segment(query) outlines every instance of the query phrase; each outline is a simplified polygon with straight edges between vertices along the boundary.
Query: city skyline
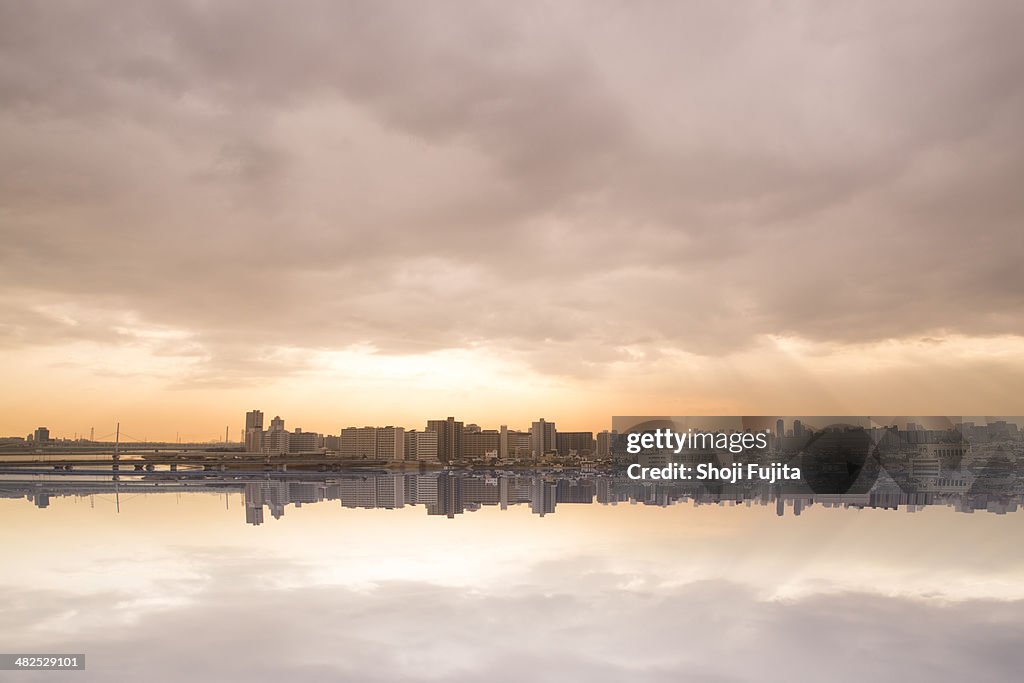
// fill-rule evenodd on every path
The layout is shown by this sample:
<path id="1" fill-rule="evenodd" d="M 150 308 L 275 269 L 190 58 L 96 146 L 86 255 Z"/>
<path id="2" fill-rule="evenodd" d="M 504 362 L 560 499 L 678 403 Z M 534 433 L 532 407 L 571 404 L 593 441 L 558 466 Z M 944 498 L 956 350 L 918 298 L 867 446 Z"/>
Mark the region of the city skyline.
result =
<path id="1" fill-rule="evenodd" d="M 787 428 L 800 430 L 802 421 L 805 428 L 820 429 L 824 426 L 852 421 L 867 426 L 895 425 L 913 429 L 947 429 L 958 423 L 985 425 L 994 420 L 1004 422 L 1009 419 L 1024 422 L 1024 416 L 1017 417 L 990 413 L 986 415 L 919 415 L 899 414 L 864 416 L 812 414 L 777 416 L 765 413 L 745 416 L 697 415 L 687 417 L 624 415 L 606 416 L 603 426 L 586 429 L 570 428 L 557 430 L 563 432 L 589 432 L 594 435 L 604 432 L 622 432 L 645 420 L 676 419 L 691 421 L 709 429 L 715 424 L 735 426 L 745 421 L 756 420 L 762 429 L 775 429 L 786 420 L 796 421 Z M 274 420 L 288 421 L 301 431 L 325 435 L 338 435 L 346 428 L 387 428 L 396 427 L 411 430 L 429 429 L 430 423 L 438 421 L 421 416 L 411 423 L 394 420 L 377 420 L 359 424 L 336 419 L 332 429 L 310 429 L 300 417 L 294 421 L 279 413 L 269 418 L 269 411 L 253 409 L 245 412 L 243 426 L 232 423 L 226 425 L 213 436 L 189 441 L 181 436 L 196 433 L 176 431 L 173 439 L 152 438 L 128 434 L 129 425 L 124 425 L 124 442 L 222 444 L 246 444 L 246 430 L 256 427 L 252 413 L 259 413 L 260 428 Z M 72 441 L 92 441 L 112 443 L 121 423 L 113 422 L 105 426 L 111 431 L 96 430 L 94 425 L 82 430 L 71 431 L 65 428 L 39 424 L 29 429 L 25 437 L 17 433 L 0 433 L 0 439 L 20 438 L 37 441 L 41 429 L 46 439 Z M 510 421 L 503 420 L 492 424 L 482 423 L 469 419 L 460 419 L 456 422 L 463 427 L 472 427 L 479 431 L 494 432 L 504 428 L 523 434 L 530 434 L 538 421 L 547 421 L 552 429 L 562 422 L 557 418 L 534 417 L 525 420 L 526 428 L 519 428 Z M 749 423 L 743 428 L 751 429 Z"/>

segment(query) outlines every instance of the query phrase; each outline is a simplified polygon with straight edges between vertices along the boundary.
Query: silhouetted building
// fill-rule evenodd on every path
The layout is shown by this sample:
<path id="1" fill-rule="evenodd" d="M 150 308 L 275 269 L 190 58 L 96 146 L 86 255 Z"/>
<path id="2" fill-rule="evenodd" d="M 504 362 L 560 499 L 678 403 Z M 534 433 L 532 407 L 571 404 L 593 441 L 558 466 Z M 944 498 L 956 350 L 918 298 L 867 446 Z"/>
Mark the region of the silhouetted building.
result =
<path id="1" fill-rule="evenodd" d="M 289 441 L 289 453 L 303 453 L 314 452 L 320 450 L 322 446 L 322 440 L 320 434 L 313 432 L 303 432 L 300 427 L 290 434 Z"/>
<path id="2" fill-rule="evenodd" d="M 284 429 L 284 420 L 276 415 L 271 421 L 270 429 L 263 434 L 263 446 L 262 451 L 271 454 L 285 454 L 289 452 L 290 448 L 290 433 Z"/>
<path id="3" fill-rule="evenodd" d="M 508 431 L 507 436 L 509 452 L 509 457 L 524 458 L 531 456 L 531 436 L 530 432 L 514 431 Z"/>
<path id="4" fill-rule="evenodd" d="M 501 435 L 497 430 L 480 430 L 471 432 L 467 430 L 463 435 L 463 457 L 468 460 L 479 460 L 492 457 L 498 457 L 500 449 Z"/>
<path id="5" fill-rule="evenodd" d="M 456 421 L 453 417 L 449 417 L 445 420 L 429 420 L 425 430 L 438 433 L 438 457 L 441 463 L 447 463 L 463 459 L 462 441 L 464 424 L 460 421 Z"/>
<path id="6" fill-rule="evenodd" d="M 393 462 L 402 461 L 406 460 L 405 447 L 405 441 L 404 428 L 388 426 L 377 429 L 377 459 Z"/>
<path id="7" fill-rule="evenodd" d="M 611 457 L 612 447 L 614 439 L 617 435 L 617 431 L 611 431 L 605 430 L 596 435 L 596 455 L 600 458 L 607 458 Z"/>
<path id="8" fill-rule="evenodd" d="M 594 438 L 592 432 L 557 432 L 556 437 L 556 442 L 557 450 L 560 456 L 567 456 L 573 454 L 578 456 L 591 455 L 594 451 Z"/>
<path id="9" fill-rule="evenodd" d="M 264 424 L 263 420 L 264 416 L 262 410 L 253 410 L 246 413 L 246 417 L 244 437 L 244 444 L 246 452 L 261 452 L 263 444 L 263 430 Z"/>
<path id="10" fill-rule="evenodd" d="M 376 459 L 378 451 L 377 439 L 378 431 L 376 427 L 367 426 L 365 427 L 351 427 L 342 429 L 340 437 L 340 457 L 347 459 Z"/>
<path id="11" fill-rule="evenodd" d="M 531 432 L 531 452 L 535 457 L 539 457 L 547 453 L 557 450 L 556 435 L 556 425 L 552 422 L 547 422 L 543 417 L 532 423 Z"/>
<path id="12" fill-rule="evenodd" d="M 33 437 L 34 442 L 39 445 L 45 445 L 49 443 L 50 439 L 50 433 L 48 427 L 39 427 L 34 430 Z"/>
<path id="13" fill-rule="evenodd" d="M 406 460 L 426 462 L 439 462 L 438 449 L 438 435 L 436 432 L 426 431 L 422 432 L 415 430 L 410 430 L 405 432 L 405 444 Z"/>

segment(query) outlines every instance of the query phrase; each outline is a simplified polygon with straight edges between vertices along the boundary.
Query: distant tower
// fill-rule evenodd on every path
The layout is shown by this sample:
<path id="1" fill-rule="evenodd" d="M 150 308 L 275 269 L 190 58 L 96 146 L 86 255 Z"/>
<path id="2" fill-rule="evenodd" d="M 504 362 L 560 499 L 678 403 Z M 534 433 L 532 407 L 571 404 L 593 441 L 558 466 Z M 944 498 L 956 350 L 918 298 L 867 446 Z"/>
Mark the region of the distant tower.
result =
<path id="1" fill-rule="evenodd" d="M 50 439 L 50 435 L 48 427 L 38 427 L 34 432 L 34 442 L 38 445 L 43 445 L 48 443 Z"/>
<path id="2" fill-rule="evenodd" d="M 780 438 L 784 437 L 785 433 L 784 422 L 783 418 L 779 418 L 776 423 L 776 437 Z"/>
<path id="3" fill-rule="evenodd" d="M 803 427 L 801 420 L 798 419 L 793 421 L 793 433 L 794 437 L 802 437 L 804 432 Z"/>

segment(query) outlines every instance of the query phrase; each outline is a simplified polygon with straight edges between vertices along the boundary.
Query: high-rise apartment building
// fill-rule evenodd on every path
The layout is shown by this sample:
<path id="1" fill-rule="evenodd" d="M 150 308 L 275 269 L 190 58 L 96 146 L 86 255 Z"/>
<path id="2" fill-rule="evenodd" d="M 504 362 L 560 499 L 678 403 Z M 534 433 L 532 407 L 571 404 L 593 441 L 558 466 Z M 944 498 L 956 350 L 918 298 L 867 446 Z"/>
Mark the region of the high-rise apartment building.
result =
<path id="1" fill-rule="evenodd" d="M 463 435 L 463 457 L 468 460 L 477 460 L 492 457 L 497 457 L 500 449 L 501 435 L 497 430 L 482 430 L 472 431 L 466 430 Z"/>
<path id="2" fill-rule="evenodd" d="M 297 428 L 290 434 L 289 441 L 289 453 L 306 453 L 318 451 L 322 448 L 322 438 L 320 434 L 313 432 L 303 432 L 301 428 Z"/>
<path id="3" fill-rule="evenodd" d="M 462 448 L 463 426 L 462 421 L 456 421 L 452 416 L 444 420 L 429 420 L 425 430 L 438 433 L 438 457 L 441 463 L 447 463 L 462 460 L 463 456 Z"/>
<path id="4" fill-rule="evenodd" d="M 263 444 L 263 412 L 260 410 L 252 410 L 246 413 L 246 418 L 244 436 L 244 444 L 246 452 L 261 452 Z"/>
<path id="5" fill-rule="evenodd" d="M 557 452 L 562 456 L 574 455 L 578 456 L 591 455 L 594 451 L 594 438 L 592 432 L 557 432 L 556 437 Z"/>
<path id="6" fill-rule="evenodd" d="M 557 450 L 556 435 L 556 425 L 552 422 L 547 422 L 543 417 L 532 423 L 531 432 L 531 451 L 534 457 L 538 457 L 550 452 Z"/>
<path id="7" fill-rule="evenodd" d="M 387 427 L 377 428 L 377 459 L 392 462 L 403 461 L 406 459 L 405 448 L 404 428 L 388 426 Z"/>
<path id="8" fill-rule="evenodd" d="M 596 439 L 596 455 L 600 458 L 610 458 L 615 438 L 617 435 L 617 431 L 610 431 L 606 430 L 597 434 Z"/>
<path id="9" fill-rule="evenodd" d="M 263 434 L 263 444 L 262 451 L 266 453 L 275 454 L 284 454 L 289 452 L 290 448 L 290 433 L 285 430 L 284 420 L 276 415 L 271 421 L 270 429 Z"/>
<path id="10" fill-rule="evenodd" d="M 425 462 L 439 462 L 438 447 L 438 433 L 431 431 L 424 431 L 410 430 L 405 432 L 405 445 L 406 459 L 409 460 Z"/>
<path id="11" fill-rule="evenodd" d="M 524 458 L 531 456 L 531 449 L 532 437 L 530 432 L 514 431 L 508 431 L 507 436 L 509 452 L 509 457 L 518 458 Z"/>
<path id="12" fill-rule="evenodd" d="M 343 459 L 377 459 L 377 428 L 368 426 L 359 428 L 355 427 L 346 428 L 341 431 L 340 446 L 340 454 Z"/>

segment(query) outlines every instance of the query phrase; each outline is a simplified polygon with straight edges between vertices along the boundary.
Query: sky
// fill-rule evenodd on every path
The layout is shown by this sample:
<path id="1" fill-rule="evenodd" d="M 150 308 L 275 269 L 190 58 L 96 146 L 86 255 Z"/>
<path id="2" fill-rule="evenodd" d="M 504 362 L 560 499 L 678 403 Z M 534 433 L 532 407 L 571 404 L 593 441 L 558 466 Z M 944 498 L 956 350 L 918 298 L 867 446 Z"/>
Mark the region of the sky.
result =
<path id="1" fill-rule="evenodd" d="M 58 436 L 112 432 L 116 421 L 138 438 L 204 438 L 239 432 L 247 408 L 283 415 L 291 427 L 334 433 L 347 425 L 398 424 L 413 427 L 450 415 L 489 427 L 547 417 L 564 429 L 607 429 L 614 414 L 1022 414 L 1024 372 L 1024 208 L 1018 183 L 1024 169 L 1022 4 L 1010 1 L 643 3 L 144 2 L 0 4 L 0 434 L 21 434 L 45 424 Z"/>

